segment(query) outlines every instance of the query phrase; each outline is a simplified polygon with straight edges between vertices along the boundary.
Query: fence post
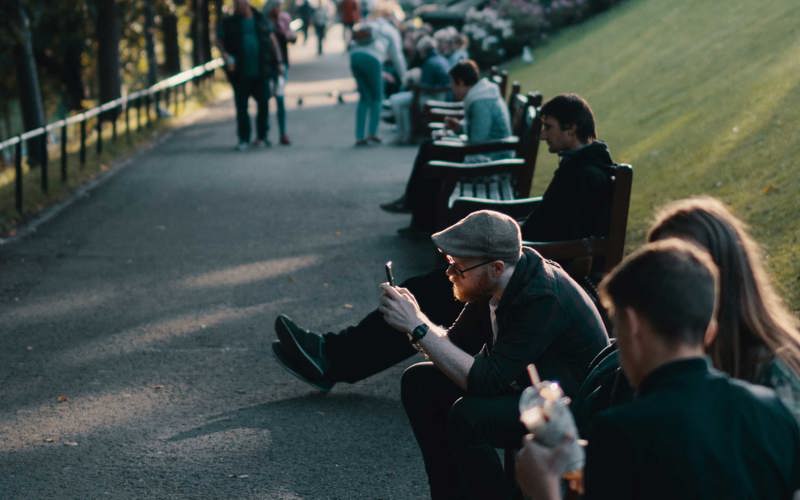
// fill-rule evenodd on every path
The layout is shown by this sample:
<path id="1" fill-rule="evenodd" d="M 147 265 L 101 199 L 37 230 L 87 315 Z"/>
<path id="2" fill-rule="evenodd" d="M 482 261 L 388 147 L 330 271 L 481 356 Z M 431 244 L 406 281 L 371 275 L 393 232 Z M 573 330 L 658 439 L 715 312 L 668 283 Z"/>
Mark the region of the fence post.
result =
<path id="1" fill-rule="evenodd" d="M 141 129 L 141 96 L 136 97 L 136 117 L 137 133 L 140 133 Z"/>
<path id="2" fill-rule="evenodd" d="M 98 156 L 102 153 L 103 144 L 102 135 L 102 113 L 99 113 L 96 117 L 97 122 L 96 127 L 97 136 L 96 145 L 96 152 Z"/>
<path id="3" fill-rule="evenodd" d="M 145 97 L 145 117 L 147 121 L 147 126 L 149 129 L 152 125 L 152 120 L 150 112 L 151 101 L 151 97 L 149 93 Z"/>
<path id="4" fill-rule="evenodd" d="M 82 168 L 85 164 L 86 158 L 86 141 L 87 137 L 86 122 L 86 118 L 84 114 L 80 123 L 80 151 L 79 155 L 80 159 L 80 165 Z"/>
<path id="5" fill-rule="evenodd" d="M 41 189 L 44 194 L 48 192 L 48 150 L 47 145 L 48 137 L 46 129 L 40 142 L 41 158 Z"/>
<path id="6" fill-rule="evenodd" d="M 161 116 L 160 115 L 160 90 L 159 92 L 158 90 L 154 92 L 154 104 L 155 118 L 156 122 L 160 121 Z"/>
<path id="7" fill-rule="evenodd" d="M 68 177 L 67 168 L 67 123 L 65 118 L 61 131 L 60 159 L 61 161 L 61 179 L 62 183 L 66 183 Z"/>
<path id="8" fill-rule="evenodd" d="M 22 181 L 23 183 L 22 170 L 22 139 L 20 136 L 15 148 L 15 195 L 16 209 L 18 213 L 22 214 L 23 210 L 23 188 Z"/>
<path id="9" fill-rule="evenodd" d="M 125 125 L 125 133 L 127 142 L 130 143 L 130 127 L 129 106 L 129 102 L 126 97 L 124 112 L 125 116 L 124 115 Z"/>
<path id="10" fill-rule="evenodd" d="M 117 110 L 116 107 L 113 111 L 112 124 L 112 143 L 116 143 L 117 137 L 117 123 L 119 115 Z"/>

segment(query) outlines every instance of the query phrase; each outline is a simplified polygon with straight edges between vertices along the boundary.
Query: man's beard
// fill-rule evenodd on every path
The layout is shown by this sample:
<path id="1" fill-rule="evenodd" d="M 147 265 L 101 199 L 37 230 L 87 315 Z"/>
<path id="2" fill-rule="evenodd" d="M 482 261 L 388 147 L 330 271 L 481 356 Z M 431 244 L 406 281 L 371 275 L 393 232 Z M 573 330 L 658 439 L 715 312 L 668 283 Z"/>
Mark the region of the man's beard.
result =
<path id="1" fill-rule="evenodd" d="M 488 298 L 492 295 L 491 286 L 490 287 L 488 276 L 482 275 L 478 283 L 474 288 L 470 289 L 465 288 L 453 281 L 451 281 L 453 285 L 453 294 L 456 299 L 457 300 L 464 303 L 476 302 L 482 299 Z"/>

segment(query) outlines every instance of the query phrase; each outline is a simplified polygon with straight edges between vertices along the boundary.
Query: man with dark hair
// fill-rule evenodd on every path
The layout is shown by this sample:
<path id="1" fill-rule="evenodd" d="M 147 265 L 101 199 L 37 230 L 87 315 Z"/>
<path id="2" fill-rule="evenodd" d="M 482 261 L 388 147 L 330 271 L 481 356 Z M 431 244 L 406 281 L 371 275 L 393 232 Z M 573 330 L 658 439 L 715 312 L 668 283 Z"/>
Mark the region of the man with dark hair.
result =
<path id="1" fill-rule="evenodd" d="M 415 364 L 405 371 L 401 385 L 402 401 L 423 455 L 433 499 L 468 498 L 509 498 L 513 485 L 508 483 L 496 455 L 495 448 L 516 447 L 525 432 L 519 420 L 518 402 L 521 391 L 530 384 L 526 369 L 528 363 L 535 363 L 544 378 L 559 381 L 567 394 L 575 394 L 591 360 L 608 342 L 604 326 L 595 307 L 584 291 L 559 267 L 542 258 L 536 251 L 522 247 L 519 225 L 512 218 L 497 212 L 482 210 L 471 214 L 448 228 L 431 236 L 433 242 L 448 259 L 446 274 L 453 285 L 453 294 L 467 305 L 449 330 L 437 325 L 422 312 L 414 296 L 408 289 L 383 284 L 380 311 L 390 326 L 406 335 L 432 361 Z"/>
<path id="2" fill-rule="evenodd" d="M 444 122 L 448 129 L 466 134 L 468 144 L 479 143 L 506 138 L 511 135 L 511 125 L 507 107 L 496 84 L 486 79 L 479 78 L 479 72 L 476 62 L 465 59 L 449 69 L 451 90 L 456 101 L 463 101 L 465 117 L 462 121 L 451 119 Z M 435 179 L 425 179 L 424 170 L 430 160 L 457 161 L 485 161 L 490 159 L 488 155 L 466 158 L 452 148 L 438 147 L 433 140 L 426 140 L 420 146 L 403 196 L 392 202 L 380 205 L 383 210 L 396 213 L 412 212 L 411 230 L 401 230 L 401 234 L 425 233 L 430 234 L 433 210 L 432 201 L 439 187 L 439 181 Z M 502 152 L 492 155 L 491 160 L 507 157 L 509 153 Z"/>
<path id="3" fill-rule="evenodd" d="M 574 122 L 568 122 L 566 116 L 556 114 L 544 117 L 550 127 L 542 132 L 542 140 L 547 142 L 550 150 L 561 155 L 561 162 L 538 207 L 521 226 L 523 239 L 529 241 L 548 241 L 564 240 L 607 235 L 610 194 L 609 166 L 613 164 L 605 144 L 599 141 L 580 142 L 574 131 Z M 355 383 L 383 370 L 413 355 L 416 351 L 400 339 L 376 309 L 358 323 L 335 333 L 318 334 L 300 327 L 284 314 L 277 317 L 275 325 L 278 341 L 273 344 L 273 351 L 281 364 L 294 375 L 321 390 L 328 392 L 336 382 Z M 423 312 L 436 324 L 451 325 L 464 307 L 449 294 L 451 286 L 440 267 L 431 272 L 408 279 L 402 285 L 413 293 Z M 591 109 L 586 105 L 586 113 L 593 123 Z M 559 118 L 564 121 L 564 130 L 557 122 Z M 470 63 L 462 62 L 465 69 Z"/>
<path id="4" fill-rule="evenodd" d="M 685 241 L 669 239 L 647 245 L 630 256 L 601 283 L 601 295 L 615 325 L 622 368 L 637 392 L 635 400 L 598 414 L 586 456 L 585 485 L 587 499 L 761 498 L 790 499 L 800 487 L 800 432 L 797 423 L 772 390 L 736 380 L 710 367 L 703 350 L 716 334 L 717 269 L 707 254 Z M 564 452 L 562 447 L 547 449 L 528 437 L 517 459 L 517 476 L 523 491 L 532 498 L 560 499 L 558 466 Z"/>
<path id="5" fill-rule="evenodd" d="M 247 149 L 250 140 L 251 130 L 250 117 L 247 110 L 249 98 L 253 97 L 257 104 L 256 127 L 256 138 L 254 145 L 268 145 L 268 102 L 270 95 L 269 80 L 283 73 L 283 65 L 278 41 L 267 19 L 256 9 L 250 6 L 247 0 L 234 0 L 234 14 L 223 17 L 217 26 L 217 44 L 226 62 L 225 69 L 233 88 L 236 111 L 238 143 L 237 149 L 241 151 Z"/>

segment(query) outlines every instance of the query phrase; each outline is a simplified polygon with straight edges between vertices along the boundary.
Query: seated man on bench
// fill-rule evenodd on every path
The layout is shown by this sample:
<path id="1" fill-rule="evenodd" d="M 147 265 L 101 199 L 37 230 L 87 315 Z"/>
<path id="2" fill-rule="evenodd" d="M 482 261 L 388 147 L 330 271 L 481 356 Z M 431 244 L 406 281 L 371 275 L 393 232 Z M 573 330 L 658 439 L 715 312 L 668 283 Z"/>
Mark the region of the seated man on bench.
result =
<path id="1" fill-rule="evenodd" d="M 528 241 L 548 241 L 567 240 L 608 234 L 611 182 L 606 171 L 613 162 L 604 143 L 597 140 L 593 113 L 587 102 L 575 94 L 563 94 L 553 98 L 542 106 L 543 121 L 542 140 L 548 144 L 549 151 L 561 155 L 560 163 L 541 203 L 521 226 L 522 238 Z M 275 328 L 279 341 L 273 343 L 273 352 L 281 364 L 300 379 L 323 391 L 329 391 L 336 382 L 354 383 L 386 369 L 417 353 L 383 318 L 376 309 L 355 325 L 334 333 L 319 334 L 302 328 L 284 314 L 276 319 Z M 429 273 L 408 279 L 402 285 L 414 295 L 422 310 L 431 321 L 439 325 L 452 325 L 465 305 L 452 297 L 450 282 L 440 267 Z"/>
<path id="2" fill-rule="evenodd" d="M 445 126 L 453 131 L 466 133 L 467 143 L 478 143 L 505 138 L 511 136 L 511 125 L 507 107 L 497 86 L 485 78 L 481 79 L 477 64 L 469 59 L 456 64 L 450 69 L 451 87 L 455 100 L 464 100 L 465 116 L 464 121 L 448 120 Z M 430 202 L 438 187 L 438 181 L 424 179 L 423 170 L 430 160 L 463 161 L 484 161 L 489 159 L 486 155 L 475 158 L 451 157 L 453 152 L 437 147 L 432 139 L 421 143 L 404 195 L 392 202 L 380 205 L 382 209 L 393 213 L 413 212 L 412 227 L 422 231 L 430 229 Z M 493 153 L 492 159 L 508 157 L 508 152 Z"/>

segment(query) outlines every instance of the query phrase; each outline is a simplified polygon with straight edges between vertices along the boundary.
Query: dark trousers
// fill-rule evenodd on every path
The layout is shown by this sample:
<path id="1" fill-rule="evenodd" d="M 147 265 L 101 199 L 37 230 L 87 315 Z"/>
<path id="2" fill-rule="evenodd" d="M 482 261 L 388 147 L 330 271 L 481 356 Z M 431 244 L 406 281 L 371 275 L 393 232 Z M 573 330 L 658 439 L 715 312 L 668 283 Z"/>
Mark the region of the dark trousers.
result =
<path id="1" fill-rule="evenodd" d="M 317 39 L 317 54 L 322 56 L 323 50 L 323 46 L 326 33 L 326 24 L 314 24 L 315 32 Z"/>
<path id="2" fill-rule="evenodd" d="M 430 362 L 414 364 L 404 372 L 401 383 L 402 402 L 423 456 L 433 500 L 469 498 L 482 499 L 510 499 L 515 489 L 504 473 L 496 448 L 517 448 L 526 431 L 519 420 L 518 393 L 490 398 L 468 396 Z"/>
<path id="3" fill-rule="evenodd" d="M 268 104 L 270 95 L 268 81 L 261 78 L 247 78 L 241 77 L 233 86 L 236 111 L 237 127 L 237 133 L 240 143 L 250 143 L 251 129 L 250 117 L 248 111 L 248 102 L 250 97 L 254 98 L 257 104 L 256 125 L 256 135 L 259 140 L 266 140 L 268 131 L 268 117 L 269 111 Z"/>
<path id="4" fill-rule="evenodd" d="M 337 333 L 325 333 L 325 353 L 329 363 L 328 376 L 334 381 L 357 382 L 386 369 L 413 355 L 417 352 L 409 343 L 406 335 L 392 328 L 384 319 L 379 311 L 374 310 L 355 326 L 351 326 Z M 453 323 L 463 308 L 463 304 L 454 299 L 452 293 L 452 285 L 446 277 L 445 268 L 442 267 L 423 275 L 413 277 L 401 284 L 408 288 L 416 298 L 422 310 L 434 323 L 447 327 Z M 477 339 L 470 345 L 459 345 L 465 350 L 475 354 L 480 348 L 481 339 Z"/>
<path id="5" fill-rule="evenodd" d="M 434 227 L 436 210 L 440 207 L 436 207 L 436 200 L 441 190 L 442 186 L 440 179 L 426 177 L 425 169 L 428 162 L 434 160 L 461 162 L 465 156 L 454 148 L 437 147 L 432 140 L 426 140 L 420 146 L 414 162 L 413 169 L 406 186 L 405 197 L 407 205 L 412 211 L 411 226 L 422 231 L 433 231 L 439 229 Z"/>

